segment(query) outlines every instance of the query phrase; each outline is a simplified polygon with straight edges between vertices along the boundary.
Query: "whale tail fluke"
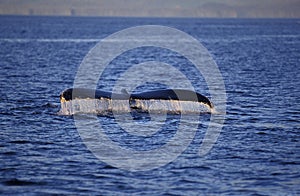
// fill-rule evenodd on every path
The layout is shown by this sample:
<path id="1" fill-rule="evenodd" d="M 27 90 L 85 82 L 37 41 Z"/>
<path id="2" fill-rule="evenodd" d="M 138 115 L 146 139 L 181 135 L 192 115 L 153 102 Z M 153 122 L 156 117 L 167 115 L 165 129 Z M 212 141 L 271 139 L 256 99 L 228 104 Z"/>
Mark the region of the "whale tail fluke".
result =
<path id="1" fill-rule="evenodd" d="M 214 107 L 208 98 L 196 92 L 190 90 L 176 89 L 169 89 L 157 90 L 139 93 L 134 93 L 130 94 L 124 89 L 121 90 L 121 94 L 117 94 L 104 91 L 79 88 L 71 88 L 64 91 L 60 94 L 61 109 L 60 114 L 72 115 L 76 113 L 102 113 L 114 111 L 123 112 L 129 112 L 132 110 L 137 110 L 141 112 L 149 112 L 149 111 L 161 113 L 162 112 L 166 112 L 178 114 L 179 113 L 211 113 L 214 111 Z"/>

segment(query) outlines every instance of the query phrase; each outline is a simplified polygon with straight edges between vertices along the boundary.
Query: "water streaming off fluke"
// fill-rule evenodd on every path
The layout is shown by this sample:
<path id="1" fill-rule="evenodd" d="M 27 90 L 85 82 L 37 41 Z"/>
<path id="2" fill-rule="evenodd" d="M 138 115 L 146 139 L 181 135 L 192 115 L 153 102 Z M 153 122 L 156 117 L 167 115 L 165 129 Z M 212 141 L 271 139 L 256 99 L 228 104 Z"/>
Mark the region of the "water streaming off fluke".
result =
<path id="1" fill-rule="evenodd" d="M 60 99 L 61 103 L 61 108 L 58 114 L 67 115 L 72 115 L 78 113 L 89 113 L 104 114 L 113 112 L 120 113 L 125 113 L 133 111 L 155 113 L 170 113 L 174 114 L 185 113 L 209 113 L 213 112 L 213 105 L 207 98 L 200 94 L 189 90 L 176 89 L 174 90 L 167 89 L 163 90 L 150 91 L 141 93 L 128 94 L 124 92 L 121 94 L 113 94 L 108 92 L 96 90 L 96 91 L 89 89 L 68 89 L 61 93 Z"/>

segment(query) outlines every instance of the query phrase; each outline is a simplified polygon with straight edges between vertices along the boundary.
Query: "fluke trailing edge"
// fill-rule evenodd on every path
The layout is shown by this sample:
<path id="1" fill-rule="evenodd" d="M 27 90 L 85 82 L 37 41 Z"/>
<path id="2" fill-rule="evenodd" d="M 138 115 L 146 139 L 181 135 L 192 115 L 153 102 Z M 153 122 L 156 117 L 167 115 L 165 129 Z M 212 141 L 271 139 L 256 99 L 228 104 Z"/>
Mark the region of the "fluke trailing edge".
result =
<path id="1" fill-rule="evenodd" d="M 60 96 L 61 107 L 61 112 L 65 114 L 73 114 L 79 112 L 99 112 L 114 110 L 139 110 L 143 111 L 156 110 L 160 111 L 162 110 L 181 112 L 183 106 L 189 107 L 195 111 L 193 104 L 199 105 L 206 106 L 209 110 L 213 108 L 213 105 L 208 98 L 196 92 L 190 90 L 178 89 L 170 89 L 154 90 L 145 92 L 128 94 L 125 89 L 120 93 L 113 93 L 104 91 L 81 88 L 71 88 L 62 92 Z M 112 104 L 112 101 L 119 102 L 118 108 L 116 106 L 117 104 Z M 122 108 L 119 104 L 124 104 Z M 124 106 L 126 103 L 128 107 Z"/>
<path id="2" fill-rule="evenodd" d="M 201 102 L 208 105 L 208 106 L 213 107 L 211 103 L 208 98 L 196 92 L 190 90 L 178 89 L 170 89 L 156 90 L 139 93 L 128 94 L 124 89 L 121 94 L 113 94 L 109 92 L 97 90 L 96 91 L 91 89 L 77 88 L 75 89 L 71 88 L 66 90 L 61 93 L 60 98 L 61 102 L 68 101 L 75 99 L 87 99 L 85 98 L 94 99 L 101 99 L 101 98 L 121 100 L 136 100 L 134 99 L 143 100 L 169 100 L 186 101 Z"/>

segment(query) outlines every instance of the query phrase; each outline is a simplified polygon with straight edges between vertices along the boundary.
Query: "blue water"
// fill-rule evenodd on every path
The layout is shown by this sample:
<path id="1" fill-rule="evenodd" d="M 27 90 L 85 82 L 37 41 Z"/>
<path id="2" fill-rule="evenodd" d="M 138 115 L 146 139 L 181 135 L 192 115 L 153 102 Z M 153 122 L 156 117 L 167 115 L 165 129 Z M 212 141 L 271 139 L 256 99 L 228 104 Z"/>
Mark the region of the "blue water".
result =
<path id="1" fill-rule="evenodd" d="M 300 195 L 300 68 L 300 21 L 296 19 L 282 20 L 245 19 L 241 20 L 221 19 L 167 19 L 51 17 L 24 17 L 0 16 L 0 129 L 0 194 L 68 194 L 77 195 L 81 194 L 114 195 L 120 194 L 153 195 L 167 194 L 174 195 L 206 195 L 210 194 L 241 195 Z M 209 50 L 219 67 L 225 83 L 227 95 L 227 112 L 225 122 L 221 133 L 213 148 L 206 156 L 201 157 L 197 154 L 211 114 L 200 115 L 201 123 L 193 141 L 183 153 L 169 164 L 149 171 L 132 172 L 114 167 L 96 158 L 83 142 L 77 130 L 72 116 L 62 116 L 57 114 L 60 108 L 59 95 L 64 89 L 72 87 L 76 72 L 83 58 L 98 41 L 115 32 L 128 27 L 148 24 L 156 24 L 170 26 L 186 32 L 200 41 Z M 169 116 L 161 133 L 157 133 L 154 138 L 147 138 L 145 147 L 140 139 L 121 132 L 113 125 L 113 116 L 98 116 L 102 123 L 110 129 L 106 133 L 123 145 L 130 141 L 128 148 L 149 150 L 161 145 L 174 136 L 180 118 L 176 116 Z M 108 79 L 105 84 L 99 84 L 99 88 L 109 91 L 117 75 L 107 72 Z M 138 61 L 149 60 L 147 55 L 140 55 L 139 51 L 131 51 L 131 60 L 139 56 Z M 198 90 L 209 97 L 207 87 L 196 82 Z M 149 116 L 135 115 L 136 120 L 140 123 L 147 123 Z M 126 58 L 119 58 L 118 63 L 131 64 Z M 153 84 L 148 84 L 140 88 L 153 88 Z"/>

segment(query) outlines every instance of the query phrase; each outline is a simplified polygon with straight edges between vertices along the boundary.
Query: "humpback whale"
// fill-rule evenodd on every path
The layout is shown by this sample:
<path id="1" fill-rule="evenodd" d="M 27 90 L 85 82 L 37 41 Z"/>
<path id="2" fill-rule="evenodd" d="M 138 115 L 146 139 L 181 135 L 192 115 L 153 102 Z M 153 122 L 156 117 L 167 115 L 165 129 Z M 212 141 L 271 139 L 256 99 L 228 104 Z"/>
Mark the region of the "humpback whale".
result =
<path id="1" fill-rule="evenodd" d="M 211 109 L 213 108 L 213 105 L 208 98 L 204 96 L 199 93 L 189 90 L 181 89 L 169 89 L 155 90 L 137 93 L 128 94 L 126 90 L 122 90 L 121 93 L 113 93 L 105 91 L 88 89 L 84 88 L 70 88 L 63 91 L 60 95 L 61 108 L 66 110 L 67 107 L 67 112 L 62 112 L 65 113 L 72 114 L 76 113 L 70 109 L 68 104 L 73 102 L 77 107 L 77 112 L 85 112 L 79 109 L 80 105 L 79 100 L 93 101 L 97 101 L 97 103 L 93 102 L 93 106 L 98 105 L 95 107 L 102 107 L 107 108 L 105 110 L 109 110 L 110 106 L 106 105 L 114 101 L 118 101 L 129 104 L 129 110 L 149 110 L 149 107 L 151 107 L 151 104 L 159 102 L 171 104 L 170 103 L 176 104 L 184 102 L 187 103 L 196 103 L 204 105 Z M 102 108 L 96 108 L 97 111 Z M 103 103 L 106 101 L 106 104 Z"/>

